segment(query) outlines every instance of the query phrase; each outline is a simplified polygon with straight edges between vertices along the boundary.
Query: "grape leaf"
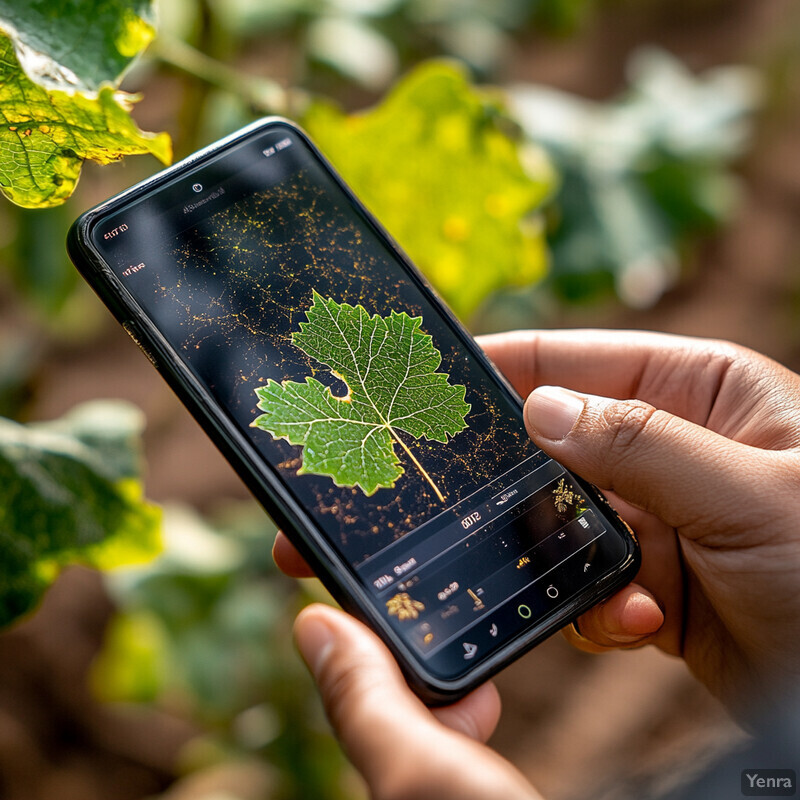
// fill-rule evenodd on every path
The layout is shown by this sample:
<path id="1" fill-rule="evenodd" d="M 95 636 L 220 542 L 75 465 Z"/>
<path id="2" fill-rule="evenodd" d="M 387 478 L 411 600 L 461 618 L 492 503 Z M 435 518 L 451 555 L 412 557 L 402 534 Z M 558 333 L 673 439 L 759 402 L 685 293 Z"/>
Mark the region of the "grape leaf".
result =
<path id="1" fill-rule="evenodd" d="M 117 84 L 121 75 L 134 58 L 151 42 L 155 35 L 155 15 L 152 0 L 0 0 L 0 27 L 13 41 L 18 59 L 32 81 L 52 89 L 67 89 L 95 93 L 106 83 Z"/>
<path id="2" fill-rule="evenodd" d="M 467 427 L 465 418 L 472 407 L 465 402 L 465 386 L 449 384 L 447 374 L 437 371 L 442 359 L 430 336 L 420 330 L 422 318 L 392 311 L 389 317 L 370 316 L 363 307 L 340 304 L 315 292 L 306 320 L 292 336 L 292 342 L 305 353 L 330 368 L 331 373 L 345 382 L 349 391 L 345 397 L 334 396 L 329 388 L 310 376 L 303 383 L 271 381 L 256 390 L 259 410 L 265 411 L 252 424 L 295 445 L 303 445 L 303 462 L 298 474 L 329 475 L 339 486 L 359 486 L 366 495 L 371 495 L 379 488 L 391 488 L 404 471 L 393 445 L 398 444 L 443 501 L 443 495 L 400 436 L 400 432 L 444 443 Z"/>
<path id="3" fill-rule="evenodd" d="M 83 160 L 88 159 L 104 164 L 120 159 L 123 155 L 151 153 L 164 163 L 171 161 L 171 144 L 167 134 L 148 134 L 139 130 L 128 113 L 131 98 L 105 86 L 95 97 L 58 91 L 49 91 L 33 83 L 21 69 L 9 39 L 0 33 L 0 191 L 13 202 L 25 207 L 46 207 L 60 204 L 72 193 L 78 180 Z"/>
<path id="4" fill-rule="evenodd" d="M 160 550 L 160 514 L 157 508 L 143 501 L 139 473 L 138 442 L 142 426 L 141 413 L 123 403 L 93 402 L 76 409 L 59 421 L 25 426 L 0 418 L 0 624 L 8 623 L 30 609 L 64 564 L 78 561 L 105 569 L 148 560 Z"/>
<path id="5" fill-rule="evenodd" d="M 548 268 L 543 226 L 534 213 L 554 189 L 555 175 L 542 151 L 532 144 L 524 146 L 508 135 L 498 95 L 470 86 L 462 70 L 449 63 L 428 62 L 400 82 L 380 105 L 364 113 L 349 116 L 328 105 L 316 103 L 305 113 L 303 124 L 344 177 L 408 253 L 458 315 L 467 319 L 487 296 L 504 287 L 529 285 L 542 278 Z"/>

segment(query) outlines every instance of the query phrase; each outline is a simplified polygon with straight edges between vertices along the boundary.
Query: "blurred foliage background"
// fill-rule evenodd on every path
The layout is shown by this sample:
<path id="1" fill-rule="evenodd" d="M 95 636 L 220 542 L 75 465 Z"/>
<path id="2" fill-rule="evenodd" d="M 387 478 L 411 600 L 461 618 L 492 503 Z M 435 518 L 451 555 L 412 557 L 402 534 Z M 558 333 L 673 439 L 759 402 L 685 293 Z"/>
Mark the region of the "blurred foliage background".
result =
<path id="1" fill-rule="evenodd" d="M 473 331 L 595 323 L 737 338 L 797 368 L 800 359 L 797 213 L 800 209 L 800 50 L 798 5 L 787 0 L 166 0 L 155 12 L 148 0 L 120 2 L 109 26 L 132 8 L 144 22 L 125 28 L 128 50 L 147 48 L 125 75 L 121 88 L 143 96 L 132 114 L 143 129 L 168 132 L 177 159 L 266 113 L 298 119 Z M 58 207 L 31 209 L 0 203 L 0 416 L 0 523 L 4 552 L 0 577 L 0 608 L 7 623 L 29 609 L 66 563 L 127 567 L 99 574 L 72 568 L 57 581 L 41 607 L 0 636 L 0 798 L 32 800 L 159 797 L 163 800 L 360 797 L 364 792 L 327 731 L 313 688 L 290 643 L 291 620 L 301 605 L 324 596 L 315 582 L 293 582 L 277 573 L 269 555 L 274 529 L 76 274 L 63 251 L 66 229 L 79 212 L 158 169 L 154 158 L 128 159 L 108 166 L 87 163 L 74 196 Z M 677 667 L 638 653 L 626 662 L 627 695 L 621 694 L 619 672 L 548 643 L 500 678 L 510 706 L 494 743 L 554 798 L 581 797 L 590 785 L 597 797 L 644 797 L 683 753 L 709 752 L 736 739 L 723 715 Z M 596 714 L 609 722 L 636 696 L 642 713 L 623 719 L 605 745 L 580 735 Z M 85 0 L 49 5 L 63 31 L 93 25 Z M 103 74 L 114 83 L 128 60 L 74 65 L 84 86 Z M 39 31 L 24 2 L 0 0 L 0 20 Z M 553 700 L 580 681 L 596 690 L 585 712 Z M 130 406 L 106 403 L 65 415 L 78 402 L 111 395 L 142 407 L 148 426 Z M 580 743 L 581 779 L 554 742 Z M 159 512 L 142 500 L 142 451 L 147 465 L 147 494 L 165 506 L 158 544 Z M 168 158 L 164 137 L 157 146 L 133 131 L 130 145 Z M 674 703 L 690 705 L 702 735 L 678 722 Z M 0 75 L 0 104 L 5 113 L 18 98 Z M 75 179 L 84 155 L 79 152 L 65 169 Z M 12 175 L 8 159 L 0 168 L 0 186 Z M 622 762 L 614 748 L 638 757 Z"/>

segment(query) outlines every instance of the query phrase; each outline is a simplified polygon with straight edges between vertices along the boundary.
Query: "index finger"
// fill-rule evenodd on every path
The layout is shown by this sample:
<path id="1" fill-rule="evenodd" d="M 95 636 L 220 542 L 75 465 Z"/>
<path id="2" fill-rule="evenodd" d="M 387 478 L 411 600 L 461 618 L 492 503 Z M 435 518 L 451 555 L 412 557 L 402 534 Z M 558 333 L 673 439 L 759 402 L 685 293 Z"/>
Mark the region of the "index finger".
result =
<path id="1" fill-rule="evenodd" d="M 276 536 L 272 549 L 273 558 L 277 566 L 286 574 L 291 577 L 301 578 L 308 577 L 314 577 L 314 572 L 294 546 L 280 530 Z"/>
<path id="2" fill-rule="evenodd" d="M 479 337 L 479 344 L 522 396 L 527 396 L 534 388 L 544 385 L 562 386 L 579 392 L 619 399 L 635 398 L 692 421 L 704 422 L 719 388 L 717 370 L 708 368 L 718 362 L 721 371 L 730 361 L 734 346 L 721 342 L 652 332 L 581 329 L 577 330 L 518 331 Z"/>

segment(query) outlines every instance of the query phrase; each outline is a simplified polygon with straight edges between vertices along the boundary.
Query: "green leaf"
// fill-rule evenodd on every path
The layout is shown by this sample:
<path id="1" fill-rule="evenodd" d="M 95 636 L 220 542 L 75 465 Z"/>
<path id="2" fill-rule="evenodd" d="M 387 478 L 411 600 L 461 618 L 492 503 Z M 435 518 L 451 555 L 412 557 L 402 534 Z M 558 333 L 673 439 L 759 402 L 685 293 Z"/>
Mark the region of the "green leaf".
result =
<path id="1" fill-rule="evenodd" d="M 348 117 L 333 107 L 315 104 L 302 121 L 326 154 L 459 315 L 468 317 L 489 294 L 505 286 L 530 284 L 542 278 L 546 270 L 546 252 L 541 224 L 532 214 L 553 189 L 554 174 L 542 152 L 533 147 L 523 148 L 504 131 L 498 98 L 470 86 L 461 70 L 448 63 L 430 62 L 399 83 L 382 104 L 365 113 Z"/>
<path id="2" fill-rule="evenodd" d="M 117 85 L 120 77 L 132 60 L 151 42 L 155 35 L 155 17 L 152 0 L 0 0 L 0 28 L 12 39 L 18 59 L 31 80 L 52 89 L 73 90 L 96 92 L 106 83 Z"/>
<path id="3" fill-rule="evenodd" d="M 649 307 L 678 279 L 680 256 L 700 238 L 731 217 L 739 198 L 736 176 L 729 170 L 729 162 L 742 154 L 750 138 L 753 116 L 761 101 L 762 86 L 754 70 L 744 67 L 718 67 L 696 76 L 669 53 L 649 47 L 633 53 L 627 71 L 632 83 L 622 95 L 602 104 L 545 87 L 524 84 L 509 89 L 512 111 L 526 134 L 548 149 L 563 178 L 550 239 L 552 259 L 551 281 L 563 297 L 589 299 L 612 281 L 621 300 L 634 307 Z"/>
<path id="4" fill-rule="evenodd" d="M 128 114 L 133 96 L 120 94 L 107 86 L 95 98 L 58 91 L 49 92 L 31 81 L 20 68 L 9 39 L 0 34 L 0 191 L 13 202 L 29 208 L 59 205 L 72 193 L 78 180 L 83 160 L 88 159 L 104 164 L 120 159 L 123 155 L 151 153 L 164 163 L 171 161 L 171 144 L 167 134 L 154 135 L 140 131 Z"/>
<path id="5" fill-rule="evenodd" d="M 144 502 L 138 478 L 138 440 L 142 425 L 141 414 L 124 403 L 95 403 L 84 405 L 57 422 L 24 426 L 8 420 L 0 420 L 0 616 L 0 624 L 6 624 L 30 609 L 63 565 L 76 561 L 107 569 L 124 564 L 139 563 L 150 559 L 160 548 L 160 514 L 157 508 Z"/>
<path id="6" fill-rule="evenodd" d="M 379 489 L 392 487 L 404 471 L 394 447 L 397 443 L 431 485 L 441 501 L 444 497 L 400 436 L 400 432 L 443 443 L 467 427 L 465 418 L 471 407 L 465 400 L 465 386 L 449 384 L 447 375 L 437 371 L 442 357 L 433 345 L 431 337 L 420 330 L 422 318 L 392 311 L 389 317 L 370 316 L 363 307 L 340 304 L 315 293 L 306 320 L 292 336 L 292 342 L 305 353 L 330 368 L 332 374 L 346 383 L 349 391 L 345 397 L 334 396 L 329 388 L 309 376 L 304 383 L 271 381 L 255 390 L 263 413 L 252 425 L 304 448 L 300 474 L 328 475 L 340 486 L 359 486 L 367 496 Z"/>

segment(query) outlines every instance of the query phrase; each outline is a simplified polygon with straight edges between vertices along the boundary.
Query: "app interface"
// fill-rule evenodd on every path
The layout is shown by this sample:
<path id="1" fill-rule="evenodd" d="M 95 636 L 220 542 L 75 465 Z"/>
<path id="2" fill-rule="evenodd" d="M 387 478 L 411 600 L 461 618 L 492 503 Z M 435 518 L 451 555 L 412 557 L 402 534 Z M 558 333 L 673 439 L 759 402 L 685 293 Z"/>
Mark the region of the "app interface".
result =
<path id="1" fill-rule="evenodd" d="M 378 611 L 434 674 L 453 678 L 536 624 L 626 558 L 626 544 L 568 473 L 532 444 L 525 431 L 520 408 L 464 346 L 384 240 L 353 205 L 295 131 L 281 127 L 255 137 L 185 177 L 105 218 L 93 231 L 94 242 L 115 274 L 185 363 L 309 514 L 366 588 Z"/>

